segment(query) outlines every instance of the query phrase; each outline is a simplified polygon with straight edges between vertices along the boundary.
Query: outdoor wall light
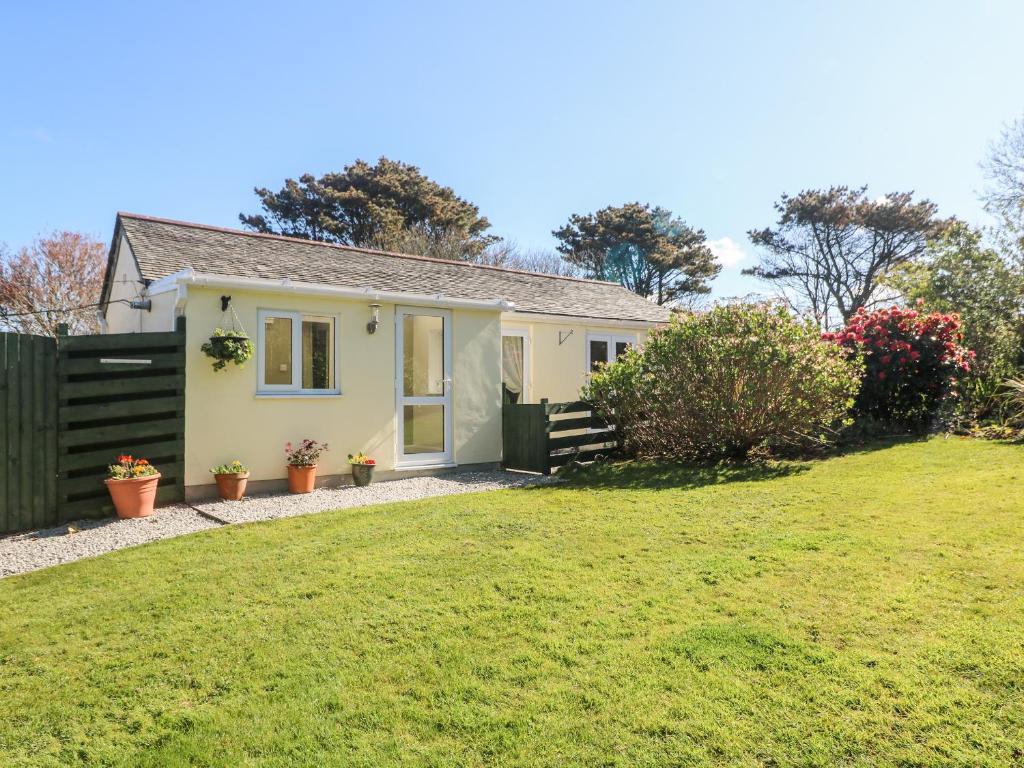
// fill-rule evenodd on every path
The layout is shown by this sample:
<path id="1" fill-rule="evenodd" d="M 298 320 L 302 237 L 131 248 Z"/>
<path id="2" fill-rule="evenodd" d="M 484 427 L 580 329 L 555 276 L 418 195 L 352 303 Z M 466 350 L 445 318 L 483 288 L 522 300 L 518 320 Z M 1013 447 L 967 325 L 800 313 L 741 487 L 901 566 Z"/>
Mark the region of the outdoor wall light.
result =
<path id="1" fill-rule="evenodd" d="M 377 303 L 372 303 L 369 305 L 371 313 L 371 318 L 366 327 L 368 334 L 374 334 L 379 324 L 379 317 L 381 304 Z"/>

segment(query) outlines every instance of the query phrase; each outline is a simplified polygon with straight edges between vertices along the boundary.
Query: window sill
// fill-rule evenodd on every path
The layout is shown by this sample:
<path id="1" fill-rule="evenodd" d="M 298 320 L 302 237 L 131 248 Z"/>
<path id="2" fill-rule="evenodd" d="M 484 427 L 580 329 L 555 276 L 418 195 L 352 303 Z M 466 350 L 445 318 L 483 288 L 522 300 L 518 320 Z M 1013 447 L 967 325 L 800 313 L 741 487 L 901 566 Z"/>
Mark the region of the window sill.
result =
<path id="1" fill-rule="evenodd" d="M 255 399 L 310 399 L 333 398 L 340 397 L 343 393 L 339 390 L 330 392 L 303 392 L 299 391 L 293 392 L 257 392 L 254 396 Z"/>

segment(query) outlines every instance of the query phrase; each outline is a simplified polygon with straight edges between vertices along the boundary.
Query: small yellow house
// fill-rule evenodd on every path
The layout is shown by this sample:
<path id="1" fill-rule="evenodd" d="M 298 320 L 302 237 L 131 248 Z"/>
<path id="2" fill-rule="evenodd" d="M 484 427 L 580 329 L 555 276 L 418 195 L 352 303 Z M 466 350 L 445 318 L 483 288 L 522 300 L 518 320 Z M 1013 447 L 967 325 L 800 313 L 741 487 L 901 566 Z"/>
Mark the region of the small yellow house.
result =
<path id="1" fill-rule="evenodd" d="M 345 455 L 361 451 L 376 458 L 383 477 L 455 467 L 493 467 L 502 459 L 501 403 L 576 400 L 592 366 L 612 360 L 626 348 L 642 342 L 648 330 L 667 321 L 669 312 L 616 284 L 398 254 L 122 213 L 117 218 L 103 291 L 105 333 L 172 331 L 179 316 L 186 316 L 185 492 L 196 497 L 209 492 L 209 467 L 238 458 L 251 467 L 253 490 L 275 488 L 285 478 L 284 444 L 310 437 L 331 445 L 320 466 L 321 482 L 338 483 L 349 470 Z M 216 328 L 233 326 L 253 339 L 256 353 L 248 363 L 216 372 L 200 348 Z M 148 300 L 151 309 L 132 309 L 125 300 Z"/>

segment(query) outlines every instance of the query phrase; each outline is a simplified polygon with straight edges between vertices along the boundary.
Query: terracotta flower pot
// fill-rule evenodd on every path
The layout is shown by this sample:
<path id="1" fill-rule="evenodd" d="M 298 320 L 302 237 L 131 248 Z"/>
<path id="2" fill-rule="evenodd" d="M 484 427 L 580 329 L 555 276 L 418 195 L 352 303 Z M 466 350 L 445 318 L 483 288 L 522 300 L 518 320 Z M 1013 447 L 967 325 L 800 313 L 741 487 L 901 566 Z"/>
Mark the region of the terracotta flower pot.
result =
<path id="1" fill-rule="evenodd" d="M 355 486 L 362 487 L 368 486 L 372 481 L 375 465 L 361 464 L 351 464 L 353 482 Z"/>
<path id="2" fill-rule="evenodd" d="M 310 493 L 314 490 L 315 484 L 317 465 L 309 466 L 300 466 L 288 465 L 288 478 L 289 492 L 296 494 Z"/>
<path id="3" fill-rule="evenodd" d="M 142 477 L 122 479 L 106 479 L 105 483 L 110 493 L 118 518 L 135 518 L 148 516 L 153 514 L 157 487 L 161 474 Z"/>
<path id="4" fill-rule="evenodd" d="M 221 499 L 231 501 L 237 501 L 243 498 L 250 472 L 242 472 L 240 473 L 234 473 L 216 474 L 215 477 L 219 495 Z"/>

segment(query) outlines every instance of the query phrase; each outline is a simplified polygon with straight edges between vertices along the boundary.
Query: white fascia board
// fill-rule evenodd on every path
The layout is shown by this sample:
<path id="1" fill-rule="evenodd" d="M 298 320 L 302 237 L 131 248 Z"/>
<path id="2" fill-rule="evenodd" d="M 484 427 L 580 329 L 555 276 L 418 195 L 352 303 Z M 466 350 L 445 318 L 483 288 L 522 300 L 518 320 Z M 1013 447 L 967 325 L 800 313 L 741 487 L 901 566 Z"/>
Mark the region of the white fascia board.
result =
<path id="1" fill-rule="evenodd" d="M 274 293 L 294 294 L 364 300 L 408 305 L 504 311 L 512 309 L 514 304 L 503 299 L 483 300 L 460 299 L 439 294 L 418 294 L 402 292 L 380 291 L 370 288 L 347 288 L 316 283 L 310 283 L 281 279 L 233 277 L 196 272 L 189 269 L 165 277 L 150 284 L 149 291 L 151 295 L 184 289 L 191 285 L 229 289 L 240 289 Z"/>
<path id="2" fill-rule="evenodd" d="M 569 315 L 562 315 L 509 311 L 505 311 L 502 315 L 502 322 L 511 324 L 520 323 L 543 323 L 561 325 L 569 325 L 573 324 L 593 326 L 602 326 L 635 329 L 648 329 L 660 327 L 667 325 L 667 321 L 651 321 L 612 319 L 596 317 Z"/>

